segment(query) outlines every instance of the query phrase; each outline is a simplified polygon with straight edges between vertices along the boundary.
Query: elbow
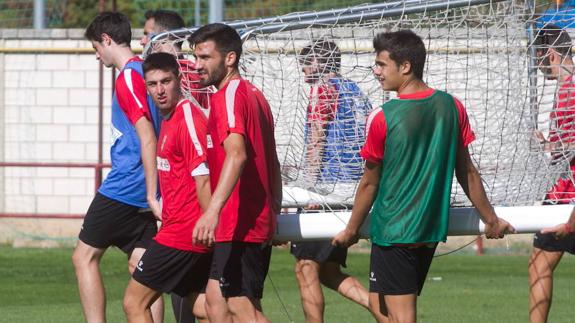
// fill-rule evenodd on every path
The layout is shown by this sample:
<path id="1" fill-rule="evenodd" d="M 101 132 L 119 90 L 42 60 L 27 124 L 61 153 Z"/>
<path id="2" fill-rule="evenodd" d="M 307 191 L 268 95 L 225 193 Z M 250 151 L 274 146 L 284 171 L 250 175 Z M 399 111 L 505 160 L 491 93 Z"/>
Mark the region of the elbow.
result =
<path id="1" fill-rule="evenodd" d="M 239 165 L 242 169 L 245 164 L 246 164 L 247 160 L 247 155 L 245 151 L 235 151 L 231 153 L 229 157 L 233 160 L 235 165 Z"/>

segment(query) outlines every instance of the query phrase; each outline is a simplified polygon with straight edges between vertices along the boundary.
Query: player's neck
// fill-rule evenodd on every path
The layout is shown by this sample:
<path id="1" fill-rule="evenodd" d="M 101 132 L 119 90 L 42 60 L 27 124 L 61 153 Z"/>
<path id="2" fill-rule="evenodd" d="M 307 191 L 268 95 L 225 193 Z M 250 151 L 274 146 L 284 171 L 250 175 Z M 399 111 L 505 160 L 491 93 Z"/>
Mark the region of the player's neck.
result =
<path id="1" fill-rule="evenodd" d="M 397 90 L 397 94 L 400 95 L 406 95 L 421 92 L 426 90 L 430 88 L 421 80 L 414 78 L 409 78 L 402 83 Z"/>
<path id="2" fill-rule="evenodd" d="M 224 78 L 221 80 L 217 86 L 218 91 L 219 90 L 223 88 L 228 82 L 236 78 L 239 78 L 240 76 L 239 71 L 235 68 L 231 69 L 230 69 Z"/>
<path id="3" fill-rule="evenodd" d="M 116 53 L 114 61 L 114 65 L 118 70 L 122 70 L 128 62 L 131 59 L 135 56 L 134 54 L 129 47 L 123 46 L 125 47 L 118 47 Z"/>

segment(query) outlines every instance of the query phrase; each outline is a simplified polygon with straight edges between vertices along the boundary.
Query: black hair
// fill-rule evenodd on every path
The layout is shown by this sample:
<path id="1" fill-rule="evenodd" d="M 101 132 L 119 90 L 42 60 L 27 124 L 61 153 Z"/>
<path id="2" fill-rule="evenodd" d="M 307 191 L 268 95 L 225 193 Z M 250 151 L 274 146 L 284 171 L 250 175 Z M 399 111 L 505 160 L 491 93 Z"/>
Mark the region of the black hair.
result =
<path id="1" fill-rule="evenodd" d="M 305 47 L 300 51 L 298 59 L 301 65 L 309 65 L 314 58 L 319 63 L 322 73 L 329 72 L 339 73 L 341 66 L 341 53 L 339 48 L 333 41 L 323 40 L 319 40 Z"/>
<path id="2" fill-rule="evenodd" d="M 161 70 L 167 72 L 172 72 L 177 78 L 179 75 L 179 65 L 174 55 L 167 53 L 159 52 L 148 55 L 143 64 L 144 77 L 147 72 L 154 70 Z"/>
<path id="3" fill-rule="evenodd" d="M 563 57 L 571 57 L 571 53 L 572 41 L 567 31 L 558 26 L 548 23 L 538 30 L 533 41 L 533 45 L 536 49 L 541 51 L 545 51 L 550 48 L 552 48 L 556 51 Z"/>
<path id="4" fill-rule="evenodd" d="M 183 19 L 177 12 L 168 10 L 163 10 L 150 10 L 145 13 L 145 20 L 154 19 L 155 29 L 164 31 L 184 28 L 185 24 Z"/>
<path id="5" fill-rule="evenodd" d="M 373 40 L 373 45 L 377 55 L 378 54 L 383 51 L 387 51 L 392 60 L 399 65 L 405 62 L 409 62 L 414 76 L 421 80 L 423 79 L 423 74 L 426 58 L 426 51 L 425 46 L 421 38 L 411 30 L 402 30 L 394 32 L 386 32 L 377 34 Z"/>
<path id="6" fill-rule="evenodd" d="M 216 48 L 221 55 L 224 56 L 231 52 L 235 52 L 237 57 L 234 66 L 238 66 L 240 57 L 242 52 L 242 40 L 236 30 L 226 24 L 218 23 L 214 23 L 205 25 L 194 32 L 188 39 L 191 47 L 210 40 L 215 42 Z"/>
<path id="7" fill-rule="evenodd" d="M 131 28 L 129 20 L 124 14 L 117 12 L 103 12 L 98 14 L 87 27 L 84 35 L 87 40 L 101 42 L 102 40 L 102 34 L 106 34 L 110 36 L 112 40 L 119 45 L 124 44 L 130 47 L 131 37 Z"/>

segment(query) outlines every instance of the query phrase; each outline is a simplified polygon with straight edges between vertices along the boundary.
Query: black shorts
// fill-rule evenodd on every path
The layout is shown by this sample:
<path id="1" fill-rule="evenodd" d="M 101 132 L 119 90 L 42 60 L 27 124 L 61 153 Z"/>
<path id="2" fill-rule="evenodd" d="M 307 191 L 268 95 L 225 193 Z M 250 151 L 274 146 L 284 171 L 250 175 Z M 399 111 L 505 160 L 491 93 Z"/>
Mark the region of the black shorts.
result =
<path id="1" fill-rule="evenodd" d="M 213 258 L 210 275 L 210 279 L 218 280 L 223 297 L 230 297 L 245 296 L 254 299 L 261 299 L 263 295 L 264 282 L 268 272 L 271 255 L 271 246 L 267 243 L 251 243 L 234 241 L 232 242 L 221 242 L 215 244 Z"/>
<path id="2" fill-rule="evenodd" d="M 435 242 L 432 247 L 426 246 L 419 247 L 393 246 L 384 247 L 373 244 L 372 246 L 370 264 L 370 284 L 369 288 L 370 292 L 386 295 L 395 295 L 420 294 L 426 279 L 427 274 L 430 267 L 437 244 Z"/>
<path id="3" fill-rule="evenodd" d="M 575 233 L 570 234 L 561 239 L 557 239 L 554 234 L 550 233 L 546 234 L 542 234 L 538 232 L 534 235 L 533 246 L 540 249 L 551 252 L 568 252 L 575 255 Z"/>
<path id="4" fill-rule="evenodd" d="M 330 241 L 309 241 L 307 242 L 292 242 L 290 248 L 290 252 L 295 258 L 311 260 L 321 264 L 327 262 L 334 262 L 346 268 L 347 248 L 333 246 Z"/>
<path id="5" fill-rule="evenodd" d="M 147 210 L 110 199 L 99 193 L 97 193 L 90 206 L 84 219 L 79 235 L 79 239 L 83 242 L 93 247 L 103 249 L 107 248 L 111 246 L 116 246 L 130 256 L 134 248 L 146 248 L 157 232 L 157 224 L 152 212 Z"/>
<path id="6" fill-rule="evenodd" d="M 152 241 L 140 260 L 133 273 L 133 278 L 140 283 L 154 290 L 166 293 L 174 293 L 182 297 L 186 297 L 191 293 L 204 293 L 208 279 L 212 258 L 212 253 L 198 253 L 171 248 Z"/>

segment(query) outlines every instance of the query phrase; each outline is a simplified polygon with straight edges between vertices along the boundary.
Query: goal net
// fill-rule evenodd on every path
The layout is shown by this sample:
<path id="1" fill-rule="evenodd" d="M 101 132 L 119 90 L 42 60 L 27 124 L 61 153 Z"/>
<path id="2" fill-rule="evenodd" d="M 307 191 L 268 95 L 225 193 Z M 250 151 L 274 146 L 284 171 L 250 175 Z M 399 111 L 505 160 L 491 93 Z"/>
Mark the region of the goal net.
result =
<path id="1" fill-rule="evenodd" d="M 241 73 L 263 91 L 273 110 L 276 127 L 275 134 L 284 182 L 284 203 L 286 207 L 315 204 L 327 209 L 350 209 L 359 179 L 354 172 L 363 167 L 357 152 L 364 142 L 365 123 L 370 109 L 377 108 L 395 95 L 382 90 L 372 71 L 374 59 L 372 39 L 379 32 L 411 29 L 423 38 L 428 52 L 423 79 L 430 87 L 451 93 L 465 105 L 477 139 L 470 145 L 470 153 L 481 174 L 489 199 L 496 206 L 528 206 L 540 204 L 548 190 L 559 176 L 564 176 L 569 166 L 568 158 L 552 159 L 533 136 L 535 129 L 548 134 L 550 124 L 548 116 L 553 106 L 555 84 L 540 77 L 535 65 L 531 43 L 538 21 L 534 14 L 537 8 L 525 1 L 513 0 L 408 0 L 366 5 L 330 11 L 297 13 L 279 17 L 230 23 L 244 38 Z M 343 106 L 355 112 L 350 114 L 334 113 L 326 123 L 324 137 L 310 149 L 312 142 L 310 124 L 317 101 L 333 97 L 316 93 L 302 70 L 306 66 L 306 48 L 321 42 L 334 42 L 338 47 L 330 53 L 340 52 L 341 62 L 334 80 L 322 80 L 336 91 L 336 110 Z M 193 29 L 168 32 L 154 38 L 148 52 L 161 43 L 182 41 L 191 34 Z M 470 206 L 470 202 L 454 180 L 452 195 L 452 206 Z M 183 54 L 193 58 L 185 49 Z"/>

